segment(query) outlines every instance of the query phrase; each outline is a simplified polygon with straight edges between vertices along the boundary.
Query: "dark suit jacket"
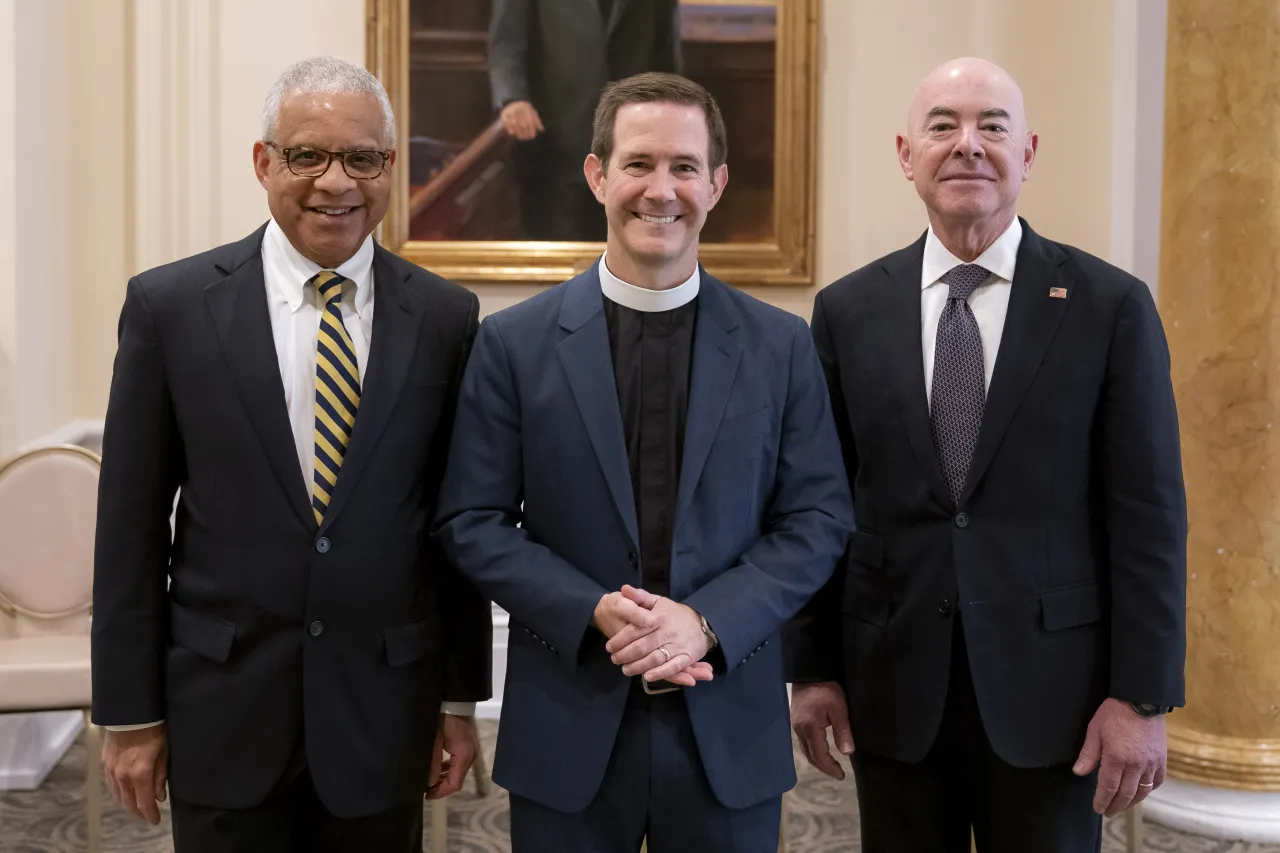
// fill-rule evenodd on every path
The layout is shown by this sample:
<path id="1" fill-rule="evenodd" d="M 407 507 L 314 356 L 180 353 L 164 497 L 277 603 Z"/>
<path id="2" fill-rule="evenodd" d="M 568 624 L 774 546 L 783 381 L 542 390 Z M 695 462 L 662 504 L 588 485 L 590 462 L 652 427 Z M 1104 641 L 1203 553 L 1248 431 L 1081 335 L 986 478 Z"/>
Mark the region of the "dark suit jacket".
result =
<path id="1" fill-rule="evenodd" d="M 920 283 L 924 239 L 851 274 L 817 294 L 812 327 L 828 379 L 854 497 L 857 531 L 851 540 L 846 567 L 809 605 L 788 632 L 788 659 L 792 681 L 840 680 L 846 686 L 856 748 L 905 762 L 921 761 L 934 741 L 946 699 L 954 613 L 960 613 L 982 720 L 996 754 L 1016 767 L 1074 762 L 1090 718 L 1105 697 L 1178 706 L 1184 701 L 1186 509 L 1167 345 L 1151 295 L 1144 283 L 1082 251 L 1043 239 L 1024 224 L 1006 321 L 971 469 L 958 507 L 946 491 L 933 445 L 922 365 Z M 1065 298 L 1050 297 L 1050 288 L 1065 288 Z"/>
<path id="2" fill-rule="evenodd" d="M 319 796 L 331 812 L 344 818 L 382 811 L 420 796 L 425 789 L 440 700 L 481 700 L 490 696 L 490 619 L 488 603 L 452 569 L 426 537 L 445 463 L 458 384 L 477 323 L 476 296 L 378 248 L 374 260 L 375 309 L 371 348 L 357 421 L 324 524 L 317 529 L 290 427 L 266 303 L 259 231 L 242 241 L 143 273 L 128 283 L 105 430 L 95 562 L 93 641 L 93 719 L 102 726 L 168 720 L 171 789 L 176 798 L 207 806 L 239 809 L 262 801 L 302 741 Z M 176 489 L 179 495 L 172 544 L 169 519 Z"/>
<path id="3" fill-rule="evenodd" d="M 581 162 L 590 149 L 594 108 L 605 84 L 645 71 L 681 71 L 679 8 L 678 0 L 615 0 L 609 21 L 602 21 L 599 0 L 494 0 L 489 31 L 489 70 L 492 95 L 496 109 L 513 100 L 529 100 L 538 111 L 552 152 L 576 157 L 577 182 L 581 183 Z"/>
<path id="4" fill-rule="evenodd" d="M 641 581 L 636 515 L 598 273 L 594 264 L 588 272 L 484 320 L 464 379 L 451 460 L 441 496 L 438 535 L 460 570 L 512 615 L 506 680 L 494 779 L 514 793 L 567 813 L 589 805 L 603 779 L 631 685 L 605 651 L 605 637 L 589 624 L 602 595 Z M 803 321 L 734 290 L 703 273 L 695 332 L 688 414 L 672 548 L 670 597 L 700 611 L 718 634 L 726 665 L 712 681 L 684 691 L 699 753 L 713 792 L 727 806 L 739 808 L 779 795 L 795 783 L 779 633 L 784 623 L 829 578 L 843 550 L 853 521 L 839 450 L 819 361 Z"/>

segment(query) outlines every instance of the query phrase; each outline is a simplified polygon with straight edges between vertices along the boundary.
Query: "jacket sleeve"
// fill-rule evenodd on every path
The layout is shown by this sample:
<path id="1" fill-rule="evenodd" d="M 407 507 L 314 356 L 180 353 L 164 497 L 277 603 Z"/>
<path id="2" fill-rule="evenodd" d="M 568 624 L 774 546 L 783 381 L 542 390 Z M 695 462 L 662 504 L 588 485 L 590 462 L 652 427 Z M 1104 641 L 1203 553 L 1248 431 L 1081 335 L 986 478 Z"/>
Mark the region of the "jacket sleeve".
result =
<path id="1" fill-rule="evenodd" d="M 1101 456 L 1098 468 L 1102 476 L 1110 574 L 1111 614 L 1111 696 L 1128 701 L 1180 706 L 1184 703 L 1186 560 L 1187 518 L 1177 415 L 1171 379 L 1168 344 L 1153 300 L 1145 284 L 1134 282 L 1120 307 L 1113 335 L 1099 415 Z"/>
<path id="2" fill-rule="evenodd" d="M 570 670 L 576 670 L 582 643 L 600 598 L 609 591 L 545 546 L 535 542 L 521 525 L 524 484 L 519 396 L 497 320 L 491 317 L 481 324 L 461 388 L 452 447 L 434 532 L 455 566 L 483 592 L 548 645 Z"/>
<path id="3" fill-rule="evenodd" d="M 797 319 L 788 368 L 788 385 L 772 499 L 766 513 L 765 534 L 743 554 L 737 565 L 712 580 L 683 601 L 704 616 L 718 637 L 727 668 L 732 671 L 781 628 L 828 581 L 845 549 L 852 526 L 851 502 L 843 467 L 831 462 L 839 456 L 839 446 L 821 366 L 810 333 L 802 320 Z"/>
<path id="4" fill-rule="evenodd" d="M 785 656 L 788 681 L 796 683 L 824 681 L 843 681 L 843 650 L 841 604 L 843 598 L 845 574 L 842 563 L 823 587 L 789 623 L 784 633 Z M 815 299 L 812 321 L 812 333 L 829 394 L 848 483 L 852 489 L 855 480 L 858 463 L 857 451 L 852 437 L 834 344 L 824 306 L 823 291 Z"/>
<path id="5" fill-rule="evenodd" d="M 118 342 L 104 431 L 95 543 L 92 629 L 92 718 L 100 726 L 152 723 L 165 717 L 163 671 L 168 632 L 167 581 L 171 544 L 170 520 L 177 488 L 183 478 L 182 447 L 171 405 L 169 387 L 153 314 L 137 277 L 129 282 L 119 323 Z"/>

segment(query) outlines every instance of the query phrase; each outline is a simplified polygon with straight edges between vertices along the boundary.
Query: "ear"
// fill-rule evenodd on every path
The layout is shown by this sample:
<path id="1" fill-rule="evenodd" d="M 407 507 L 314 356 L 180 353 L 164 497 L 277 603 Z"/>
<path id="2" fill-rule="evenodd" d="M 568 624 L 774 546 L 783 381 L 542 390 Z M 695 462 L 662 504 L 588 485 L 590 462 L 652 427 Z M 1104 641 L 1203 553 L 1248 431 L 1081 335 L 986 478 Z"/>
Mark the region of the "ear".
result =
<path id="1" fill-rule="evenodd" d="M 911 152 L 909 143 L 907 139 L 902 133 L 896 136 L 896 148 L 900 167 L 908 181 L 914 181 L 914 169 L 911 160 Z"/>
<path id="2" fill-rule="evenodd" d="M 596 198 L 601 204 L 605 204 L 605 164 L 594 154 L 588 154 L 584 162 L 584 173 L 589 187 Z"/>
<path id="3" fill-rule="evenodd" d="M 712 196 L 708 207 L 708 211 L 714 208 L 720 199 L 728 182 L 728 168 L 727 164 L 721 164 L 714 172 L 712 176 Z"/>
<path id="4" fill-rule="evenodd" d="M 265 188 L 267 184 L 270 164 L 270 150 L 263 141 L 260 140 L 254 143 L 253 150 L 254 167 L 256 176 L 260 184 Z"/>
<path id="5" fill-rule="evenodd" d="M 389 156 L 387 162 L 387 168 L 389 168 L 395 164 L 397 157 L 397 151 L 394 149 L 392 149 L 388 152 Z"/>
<path id="6" fill-rule="evenodd" d="M 1024 183 L 1028 178 L 1038 150 L 1038 134 L 1034 131 L 1029 131 L 1027 137 L 1024 149 L 1023 179 Z"/>

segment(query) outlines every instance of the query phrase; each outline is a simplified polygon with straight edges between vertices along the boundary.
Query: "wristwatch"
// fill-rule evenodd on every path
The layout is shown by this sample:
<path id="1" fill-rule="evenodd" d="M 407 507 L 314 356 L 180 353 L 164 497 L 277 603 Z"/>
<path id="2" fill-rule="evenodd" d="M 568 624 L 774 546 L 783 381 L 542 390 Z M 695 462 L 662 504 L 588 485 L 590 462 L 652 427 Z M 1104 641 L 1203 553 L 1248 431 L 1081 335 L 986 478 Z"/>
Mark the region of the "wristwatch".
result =
<path id="1" fill-rule="evenodd" d="M 718 639 L 716 635 L 711 629 L 705 617 L 699 614 L 702 632 L 706 636 L 710 643 L 708 651 L 715 648 L 718 644 Z"/>
<path id="2" fill-rule="evenodd" d="M 1149 718 L 1158 716 L 1172 712 L 1176 706 L 1164 705 L 1160 705 L 1149 703 L 1141 703 L 1129 702 L 1135 713 L 1143 717 Z"/>

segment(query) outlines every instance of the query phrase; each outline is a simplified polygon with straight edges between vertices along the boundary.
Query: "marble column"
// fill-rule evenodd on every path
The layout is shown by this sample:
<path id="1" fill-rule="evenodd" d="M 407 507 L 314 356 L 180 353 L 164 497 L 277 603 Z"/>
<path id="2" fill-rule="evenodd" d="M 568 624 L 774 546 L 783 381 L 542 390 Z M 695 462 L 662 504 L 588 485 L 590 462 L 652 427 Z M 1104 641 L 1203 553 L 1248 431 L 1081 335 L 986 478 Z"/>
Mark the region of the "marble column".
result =
<path id="1" fill-rule="evenodd" d="M 1187 707 L 1168 718 L 1170 783 L 1151 798 L 1148 813 L 1154 820 L 1217 837 L 1280 841 L 1280 4 L 1273 0 L 1169 0 L 1159 304 L 1171 346 L 1189 506 Z"/>

